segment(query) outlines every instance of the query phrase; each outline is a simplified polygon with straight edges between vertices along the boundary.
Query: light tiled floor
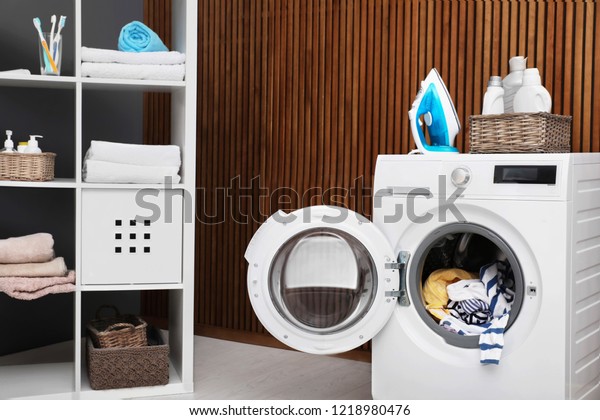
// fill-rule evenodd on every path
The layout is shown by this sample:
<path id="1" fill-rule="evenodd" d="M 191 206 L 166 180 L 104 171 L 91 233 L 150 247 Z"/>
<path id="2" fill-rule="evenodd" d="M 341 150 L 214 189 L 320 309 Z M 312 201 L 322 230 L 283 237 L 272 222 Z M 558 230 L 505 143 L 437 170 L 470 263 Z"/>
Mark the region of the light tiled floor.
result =
<path id="1" fill-rule="evenodd" d="M 353 361 L 332 357 L 311 355 L 298 352 L 245 344 L 195 336 L 195 393 L 179 395 L 164 398 L 176 399 L 225 400 L 229 399 L 254 400 L 300 400 L 304 399 L 323 400 L 358 400 L 371 399 L 371 367 L 369 363 Z"/>

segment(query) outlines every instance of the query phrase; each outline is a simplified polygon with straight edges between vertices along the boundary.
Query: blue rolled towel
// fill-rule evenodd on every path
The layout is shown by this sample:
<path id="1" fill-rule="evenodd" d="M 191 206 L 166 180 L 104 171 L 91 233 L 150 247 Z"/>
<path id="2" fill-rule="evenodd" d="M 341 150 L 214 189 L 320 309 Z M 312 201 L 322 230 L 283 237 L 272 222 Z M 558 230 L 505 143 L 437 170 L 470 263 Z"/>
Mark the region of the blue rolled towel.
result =
<path id="1" fill-rule="evenodd" d="M 169 51 L 157 34 L 148 27 L 139 21 L 132 21 L 123 27 L 120 33 L 118 44 L 118 48 L 120 51 L 131 52 L 162 52 Z"/>

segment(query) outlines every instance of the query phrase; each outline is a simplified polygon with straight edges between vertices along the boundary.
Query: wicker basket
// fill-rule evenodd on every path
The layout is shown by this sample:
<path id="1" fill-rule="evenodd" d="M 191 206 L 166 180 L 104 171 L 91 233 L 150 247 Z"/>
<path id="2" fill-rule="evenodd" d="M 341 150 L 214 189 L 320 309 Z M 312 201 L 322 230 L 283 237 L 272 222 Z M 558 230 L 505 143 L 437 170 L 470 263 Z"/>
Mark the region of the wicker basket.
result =
<path id="1" fill-rule="evenodd" d="M 54 179 L 55 153 L 0 153 L 0 180 L 27 181 L 49 181 Z"/>
<path id="2" fill-rule="evenodd" d="M 97 348 L 90 338 L 87 343 L 87 369 L 91 389 L 98 390 L 146 386 L 165 385 L 169 383 L 169 346 L 163 342 L 159 332 L 153 328 L 148 328 L 147 346 L 134 348 Z"/>
<path id="3" fill-rule="evenodd" d="M 511 114 L 487 115 L 473 115 L 469 117 L 470 131 L 470 153 L 570 153 L 571 140 L 571 125 L 572 117 L 545 113 L 509 113 Z"/>
<path id="4" fill-rule="evenodd" d="M 96 346 L 102 348 L 142 347 L 147 345 L 147 338 L 146 333 L 147 323 L 140 318 L 134 315 L 121 315 L 116 307 L 111 305 L 103 305 L 96 311 L 96 318 L 88 323 L 87 328 L 91 339 Z M 101 318 L 100 315 L 101 311 L 106 308 L 111 308 L 114 312 L 113 317 Z"/>

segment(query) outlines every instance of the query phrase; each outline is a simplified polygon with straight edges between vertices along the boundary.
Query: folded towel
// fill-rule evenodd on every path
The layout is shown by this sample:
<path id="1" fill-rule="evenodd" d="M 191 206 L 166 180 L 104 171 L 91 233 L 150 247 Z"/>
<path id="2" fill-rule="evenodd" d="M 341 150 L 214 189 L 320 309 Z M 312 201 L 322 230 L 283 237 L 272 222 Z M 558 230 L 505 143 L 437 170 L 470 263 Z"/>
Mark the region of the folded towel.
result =
<path id="1" fill-rule="evenodd" d="M 64 276 L 67 272 L 67 268 L 63 258 L 59 257 L 49 262 L 39 263 L 6 264 L 0 264 L 0 277 L 47 277 Z"/>
<path id="2" fill-rule="evenodd" d="M 130 144 L 111 142 L 106 141 L 92 140 L 90 147 L 86 154 L 85 160 L 92 160 L 144 166 L 150 166 L 179 167 L 181 164 L 181 155 L 179 146 L 173 145 L 152 145 Z"/>
<path id="3" fill-rule="evenodd" d="M 169 166 L 146 166 L 132 165 L 101 161 L 91 160 L 86 160 L 84 164 L 83 175 L 83 181 L 91 183 L 129 183 L 152 184 L 161 184 L 166 183 L 166 177 L 171 177 L 171 183 L 176 184 L 180 182 L 180 176 L 178 175 L 179 167 Z"/>
<path id="4" fill-rule="evenodd" d="M 136 65 L 147 64 L 164 65 L 185 64 L 185 54 L 176 51 L 164 52 L 128 52 L 106 49 L 102 49 L 83 47 L 81 49 L 81 60 L 84 62 L 107 63 L 136 64 Z"/>
<path id="5" fill-rule="evenodd" d="M 118 48 L 120 51 L 135 52 L 153 52 L 168 51 L 168 48 L 164 44 L 160 38 L 154 31 L 144 24 L 138 21 L 132 21 L 123 27 L 120 33 L 118 41 Z"/>
<path id="6" fill-rule="evenodd" d="M 75 271 L 69 271 L 66 276 L 54 277 L 46 277 L 32 278 L 16 277 L 0 278 L 0 291 L 14 298 L 22 300 L 31 300 L 39 298 L 49 294 L 66 293 L 75 291 Z"/>
<path id="7" fill-rule="evenodd" d="M 82 77 L 104 78 L 147 80 L 183 81 L 185 76 L 185 64 L 172 65 L 132 64 L 110 63 L 99 63 L 83 62 L 81 67 Z"/>
<path id="8" fill-rule="evenodd" d="M 39 233 L 20 237 L 14 237 L 2 240 L 0 240 L 0 264 L 38 263 L 51 261 L 54 257 L 54 249 L 53 251 L 54 241 L 52 235 L 47 233 Z"/>
<path id="9" fill-rule="evenodd" d="M 13 69 L 15 70 L 0 71 L 0 74 L 5 75 L 31 75 L 31 74 L 30 70 L 26 69 Z"/>

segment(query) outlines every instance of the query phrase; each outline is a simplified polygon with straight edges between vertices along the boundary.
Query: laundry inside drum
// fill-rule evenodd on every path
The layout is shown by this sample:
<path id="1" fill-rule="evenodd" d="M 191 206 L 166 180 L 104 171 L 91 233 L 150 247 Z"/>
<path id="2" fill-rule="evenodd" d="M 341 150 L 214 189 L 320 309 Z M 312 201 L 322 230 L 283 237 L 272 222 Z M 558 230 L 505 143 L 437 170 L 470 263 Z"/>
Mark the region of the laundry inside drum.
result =
<path id="1" fill-rule="evenodd" d="M 375 281 L 376 273 L 374 264 L 363 244 L 353 237 L 339 230 L 322 228 L 308 230 L 290 239 L 280 250 L 274 259 L 270 274 L 270 291 L 273 303 L 279 312 L 287 321 L 300 328 L 317 334 L 328 334 L 342 330 L 354 324 L 364 316 L 372 304 L 376 289 Z"/>
<path id="2" fill-rule="evenodd" d="M 421 293 L 428 316 L 447 331 L 463 336 L 475 336 L 481 334 L 492 325 L 496 325 L 501 317 L 506 316 L 506 330 L 513 323 L 519 308 L 512 309 L 516 300 L 520 306 L 521 298 L 517 299 L 517 292 L 522 292 L 522 288 L 516 288 L 514 259 L 509 247 L 482 231 L 482 233 L 468 232 L 448 233 L 433 241 L 424 257 L 421 279 Z"/>

